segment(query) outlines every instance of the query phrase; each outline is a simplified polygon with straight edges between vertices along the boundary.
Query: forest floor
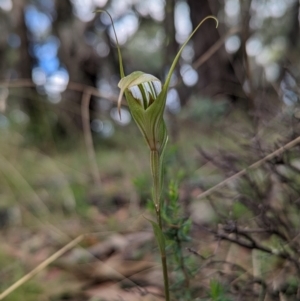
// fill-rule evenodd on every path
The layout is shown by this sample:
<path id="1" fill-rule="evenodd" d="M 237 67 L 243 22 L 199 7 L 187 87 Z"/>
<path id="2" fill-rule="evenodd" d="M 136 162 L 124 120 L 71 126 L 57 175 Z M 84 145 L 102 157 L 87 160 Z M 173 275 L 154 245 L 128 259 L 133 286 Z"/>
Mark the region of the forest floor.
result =
<path id="1" fill-rule="evenodd" d="M 108 300 L 163 300 L 162 276 L 158 252 L 150 225 L 145 217 L 152 218 L 152 213 L 148 209 L 147 203 L 151 196 L 151 180 L 147 150 L 136 128 L 132 124 L 126 128 L 119 127 L 113 137 L 107 140 L 94 136 L 96 163 L 89 160 L 82 135 L 70 146 L 66 147 L 53 140 L 40 147 L 28 143 L 24 131 L 10 128 L 1 129 L 0 140 L 0 233 L 1 237 L 0 252 L 0 294 L 10 286 L 72 240 L 83 234 L 83 240 L 3 299 L 9 301 L 24 300 L 28 301 L 59 300 Z M 205 189 L 217 184 L 227 176 L 216 164 L 202 154 L 228 155 L 227 165 L 236 157 L 242 158 L 239 168 L 244 168 L 260 159 L 248 152 L 254 140 L 249 138 L 254 130 L 242 112 L 238 112 L 221 116 L 212 116 L 211 121 L 204 120 L 178 118 L 176 125 L 169 124 L 171 137 L 166 156 L 166 187 L 171 180 L 183 179 L 179 185 L 181 212 L 192 220 L 191 240 L 182 246 L 182 252 L 198 270 L 188 284 L 205 300 L 216 300 L 206 292 L 212 289 L 212 280 L 226 274 L 230 284 L 245 282 L 248 274 L 255 274 L 253 263 L 253 251 L 217 239 L 206 228 L 217 228 L 220 220 L 218 211 L 230 205 L 232 184 L 222 189 L 230 196 L 221 204 L 197 198 Z M 277 130 L 278 123 L 273 122 L 272 129 L 259 132 L 260 140 L 267 139 L 270 146 L 281 140 L 285 133 Z M 91 176 L 94 163 L 100 176 L 100 181 Z M 243 219 L 249 212 L 243 211 L 238 218 Z M 176 279 L 175 270 L 170 273 L 171 279 Z M 232 265 L 239 266 L 238 272 Z M 252 284 L 254 292 L 256 287 Z"/>

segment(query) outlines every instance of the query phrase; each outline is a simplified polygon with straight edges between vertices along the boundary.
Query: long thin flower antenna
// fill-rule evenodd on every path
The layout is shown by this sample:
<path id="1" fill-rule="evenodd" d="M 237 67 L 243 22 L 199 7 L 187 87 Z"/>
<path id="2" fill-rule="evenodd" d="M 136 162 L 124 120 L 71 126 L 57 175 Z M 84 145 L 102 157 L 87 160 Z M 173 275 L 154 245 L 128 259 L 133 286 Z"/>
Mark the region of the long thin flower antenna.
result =
<path id="1" fill-rule="evenodd" d="M 104 10 L 102 10 L 98 9 L 93 12 L 97 13 L 102 12 L 106 13 L 109 17 L 110 18 L 113 30 L 116 41 L 117 48 L 118 52 L 118 56 L 120 67 L 120 74 L 121 78 L 125 77 L 125 75 L 123 65 L 122 56 L 121 52 L 120 47 L 117 36 L 114 24 L 112 17 L 108 11 Z"/>
<path id="2" fill-rule="evenodd" d="M 203 23 L 208 19 L 214 19 L 216 22 L 216 28 L 218 27 L 218 23 L 219 23 L 217 18 L 213 16 L 207 16 L 200 22 L 187 39 L 181 47 L 176 56 L 171 66 L 168 74 L 166 79 L 165 86 L 168 87 L 171 79 L 171 77 L 175 69 L 177 63 L 183 50 L 192 37 Z"/>

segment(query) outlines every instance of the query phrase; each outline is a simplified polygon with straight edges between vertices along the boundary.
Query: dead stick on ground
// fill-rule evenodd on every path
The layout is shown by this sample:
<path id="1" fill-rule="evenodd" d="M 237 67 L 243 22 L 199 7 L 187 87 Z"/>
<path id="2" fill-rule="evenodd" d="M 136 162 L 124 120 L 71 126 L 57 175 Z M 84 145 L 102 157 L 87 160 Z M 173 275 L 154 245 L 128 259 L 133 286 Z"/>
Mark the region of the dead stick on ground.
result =
<path id="1" fill-rule="evenodd" d="M 0 300 L 2 300 L 20 286 L 32 278 L 37 274 L 44 269 L 50 264 L 61 256 L 66 252 L 71 249 L 75 246 L 83 239 L 83 235 L 80 235 L 51 256 L 44 261 L 40 264 L 34 269 L 16 282 L 8 288 L 2 293 L 0 295 Z"/>
<path id="2" fill-rule="evenodd" d="M 94 182 L 94 184 L 98 186 L 96 187 L 101 187 L 101 180 L 96 159 L 95 149 L 94 148 L 91 130 L 90 125 L 90 118 L 89 107 L 91 95 L 92 94 L 89 88 L 85 88 L 82 95 L 81 105 L 81 109 L 82 121 L 84 137 L 85 142 L 89 159 L 90 163 L 90 166 Z"/>
<path id="3" fill-rule="evenodd" d="M 231 181 L 241 177 L 246 174 L 248 170 L 257 168 L 267 161 L 271 160 L 275 157 L 280 155 L 286 151 L 300 143 L 300 136 L 295 139 L 291 141 L 265 157 L 251 165 L 244 169 L 238 172 L 232 176 L 226 179 L 209 189 L 201 193 L 196 198 L 201 199 L 207 196 L 213 192 L 217 190 Z"/>

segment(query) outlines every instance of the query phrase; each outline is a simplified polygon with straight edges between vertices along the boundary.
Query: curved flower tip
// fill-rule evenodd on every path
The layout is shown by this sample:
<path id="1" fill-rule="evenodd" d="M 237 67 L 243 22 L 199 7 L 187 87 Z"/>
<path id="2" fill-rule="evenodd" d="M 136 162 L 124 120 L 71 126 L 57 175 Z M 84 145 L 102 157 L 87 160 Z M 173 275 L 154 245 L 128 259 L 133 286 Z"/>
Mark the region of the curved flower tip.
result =
<path id="1" fill-rule="evenodd" d="M 118 111 L 121 120 L 121 116 L 120 109 L 121 105 L 122 97 L 126 89 L 129 89 L 133 97 L 139 101 L 145 110 L 151 103 L 151 99 L 156 99 L 162 88 L 161 81 L 153 75 L 144 73 L 140 71 L 136 71 L 127 76 L 122 78 L 118 84 L 118 86 L 120 89 L 120 93 L 118 99 Z"/>

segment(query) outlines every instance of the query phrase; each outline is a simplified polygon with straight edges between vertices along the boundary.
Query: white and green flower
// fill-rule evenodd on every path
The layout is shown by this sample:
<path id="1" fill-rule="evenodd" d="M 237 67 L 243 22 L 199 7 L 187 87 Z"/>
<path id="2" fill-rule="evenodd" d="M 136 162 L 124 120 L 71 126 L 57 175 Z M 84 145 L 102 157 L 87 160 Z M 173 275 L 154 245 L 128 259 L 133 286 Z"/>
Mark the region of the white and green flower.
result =
<path id="1" fill-rule="evenodd" d="M 122 78 L 117 86 L 121 89 L 120 94 L 118 100 L 118 108 L 120 109 L 121 102 L 125 89 L 128 89 L 132 96 L 134 98 L 138 101 L 145 110 L 153 103 L 158 96 L 162 90 L 162 86 L 161 81 L 154 76 L 149 74 L 144 73 L 140 71 L 137 71 L 127 76 Z"/>
<path id="2" fill-rule="evenodd" d="M 165 108 L 167 93 L 172 75 L 177 63 L 184 48 L 188 42 L 204 21 L 211 18 L 215 20 L 218 26 L 218 20 L 213 16 L 208 16 L 201 21 L 182 46 L 175 57 L 171 66 L 165 82 L 163 85 L 159 79 L 152 75 L 140 71 L 136 71 L 125 77 L 121 52 L 118 44 L 117 35 L 116 37 L 120 67 L 120 71 L 121 79 L 118 85 L 120 92 L 118 100 L 118 109 L 120 115 L 120 109 L 122 98 L 124 93 L 131 113 L 147 142 L 151 150 L 157 150 L 160 154 L 162 152 L 167 140 L 167 136 L 165 124 L 163 120 L 163 113 Z"/>

